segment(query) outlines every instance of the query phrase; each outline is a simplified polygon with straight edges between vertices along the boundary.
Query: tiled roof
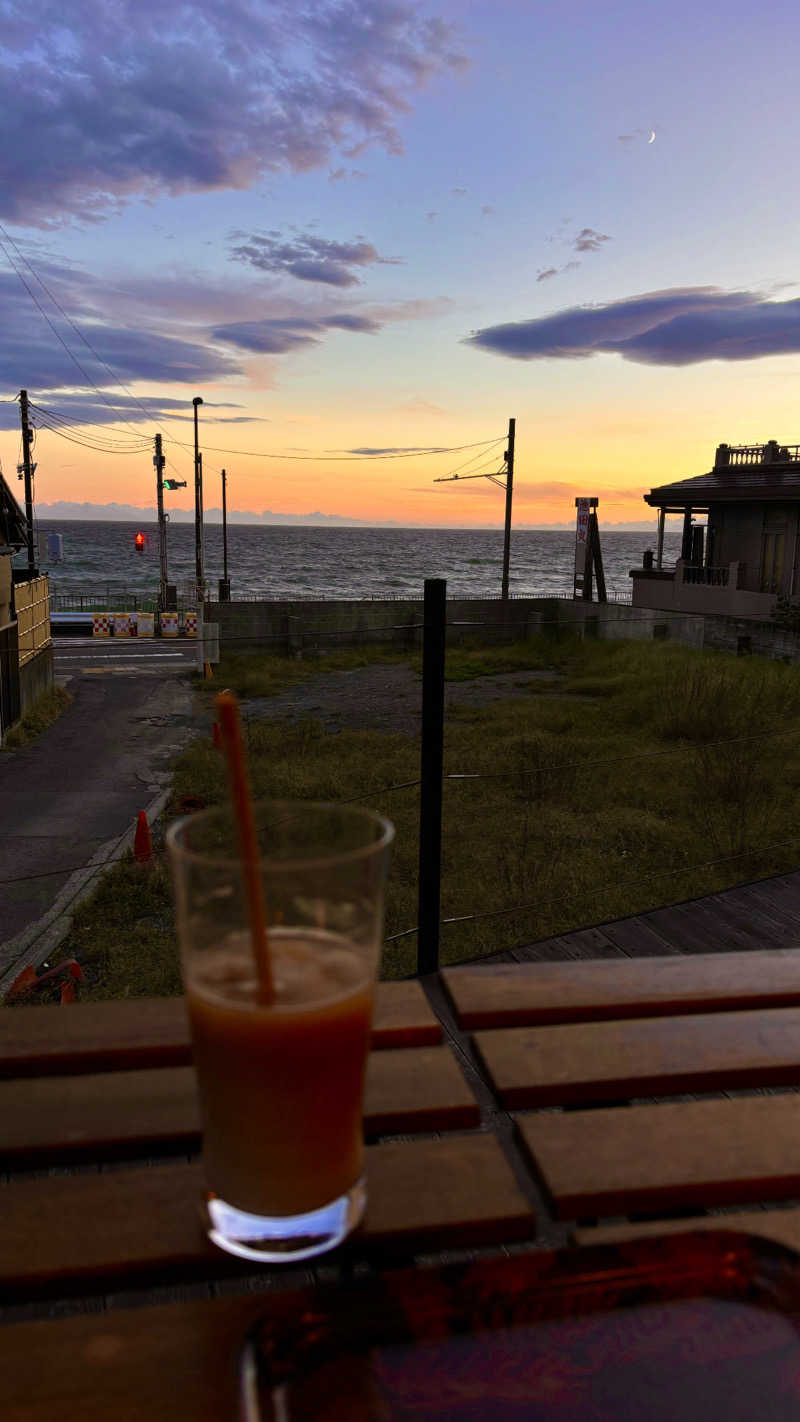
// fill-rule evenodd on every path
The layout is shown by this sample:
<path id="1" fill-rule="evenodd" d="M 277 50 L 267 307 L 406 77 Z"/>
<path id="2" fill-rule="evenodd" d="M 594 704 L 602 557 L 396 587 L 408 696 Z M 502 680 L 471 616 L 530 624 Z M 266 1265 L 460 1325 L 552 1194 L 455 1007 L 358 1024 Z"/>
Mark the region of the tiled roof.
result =
<path id="1" fill-rule="evenodd" d="M 800 501 L 800 463 L 792 463 L 751 466 L 718 467 L 702 475 L 655 487 L 643 497 L 651 506 L 673 502 L 684 503 L 695 497 L 699 503 L 710 501 Z"/>
<path id="2" fill-rule="evenodd" d="M 0 552 L 17 551 L 26 546 L 27 536 L 27 525 L 25 516 L 1 473 L 0 475 Z"/>

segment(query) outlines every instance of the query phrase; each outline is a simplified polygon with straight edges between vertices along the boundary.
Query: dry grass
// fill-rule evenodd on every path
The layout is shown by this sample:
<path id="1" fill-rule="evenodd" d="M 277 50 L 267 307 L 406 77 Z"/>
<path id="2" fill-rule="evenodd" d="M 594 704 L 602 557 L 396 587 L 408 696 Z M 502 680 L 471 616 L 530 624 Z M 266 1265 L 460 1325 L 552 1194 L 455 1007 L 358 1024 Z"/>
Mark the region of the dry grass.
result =
<path id="1" fill-rule="evenodd" d="M 478 772 L 486 778 L 445 782 L 442 870 L 442 917 L 461 920 L 442 927 L 443 962 L 478 956 L 795 868 L 800 857 L 795 808 L 800 778 L 800 668 L 695 652 L 675 646 L 549 639 L 489 653 L 482 664 L 478 648 L 460 649 L 449 657 L 451 674 L 549 666 L 559 678 L 552 690 L 521 691 L 511 699 L 463 709 L 448 716 L 445 735 L 445 772 Z M 338 800 L 356 797 L 393 819 L 397 832 L 387 903 L 387 936 L 415 926 L 418 841 L 418 790 L 386 788 L 418 777 L 419 747 L 412 738 L 376 731 L 346 729 L 333 736 L 314 720 L 293 724 L 250 720 L 247 733 L 254 786 L 257 795 Z M 119 867 L 83 911 L 64 953 L 89 952 L 100 962 L 104 994 L 174 990 L 174 945 L 171 935 L 168 886 L 159 878 L 147 884 L 130 866 Z M 174 797 L 190 792 L 213 804 L 225 795 L 223 765 L 210 740 L 199 740 L 180 757 L 175 768 Z M 415 970 L 416 939 L 413 935 L 386 946 L 384 976 L 401 976 Z M 110 939 L 119 940 L 120 975 L 107 966 Z"/>

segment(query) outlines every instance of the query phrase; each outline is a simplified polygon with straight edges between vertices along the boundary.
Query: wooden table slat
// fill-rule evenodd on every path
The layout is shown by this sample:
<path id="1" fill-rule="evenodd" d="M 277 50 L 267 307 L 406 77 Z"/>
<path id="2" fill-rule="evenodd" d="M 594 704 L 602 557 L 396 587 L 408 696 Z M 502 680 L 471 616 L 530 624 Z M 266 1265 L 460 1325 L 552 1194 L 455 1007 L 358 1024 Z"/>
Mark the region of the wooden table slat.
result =
<path id="1" fill-rule="evenodd" d="M 0 1328 L 0 1364 L 3 1422 L 118 1422 L 216 1422 L 239 1417 L 238 1355 L 247 1330 L 269 1305 L 267 1297 L 250 1297 L 206 1302 L 194 1302 L 76 1316 L 61 1320 L 24 1323 Z"/>
<path id="2" fill-rule="evenodd" d="M 0 1013 L 0 1078 L 120 1070 L 186 1064 L 190 1059 L 189 1033 L 183 997 L 70 1005 L 68 1009 L 54 1005 L 17 1007 Z M 377 1049 L 431 1045 L 442 1041 L 442 1030 L 418 982 L 410 980 L 377 984 L 372 1046 Z"/>
<path id="3" fill-rule="evenodd" d="M 692 1218 L 649 1221 L 645 1223 L 625 1223 L 577 1229 L 571 1232 L 572 1241 L 581 1245 L 612 1243 L 641 1237 L 711 1230 L 732 1231 L 773 1240 L 800 1253 L 800 1208 L 768 1209 L 729 1212 Z"/>
<path id="4" fill-rule="evenodd" d="M 443 970 L 442 975 L 462 1028 L 471 1029 L 700 1013 L 750 1008 L 800 1005 L 800 948 L 774 951 L 683 955 L 622 960 L 592 959 L 570 962 L 481 965 Z"/>
<path id="5" fill-rule="evenodd" d="M 475 1033 L 475 1047 L 503 1104 L 509 1108 L 583 1103 L 735 1088 L 800 1085 L 800 1007 L 721 1013 L 485 1031 Z"/>
<path id="6" fill-rule="evenodd" d="M 89 1075 L 42 1077 L 0 1082 L 0 1168 L 50 1164 L 84 1158 L 106 1159 L 118 1155 L 194 1149 L 199 1143 L 200 1123 L 193 1067 L 176 1067 Z M 368 1135 L 468 1128 L 480 1125 L 479 1108 L 451 1052 L 443 1046 L 373 1052 L 369 1060 L 365 1098 L 365 1129 Z"/>
<path id="7" fill-rule="evenodd" d="M 198 1205 L 203 1188 L 200 1164 L 174 1164 L 18 1181 L 0 1187 L 0 1299 L 15 1304 L 29 1297 L 66 1295 L 140 1285 L 254 1272 L 254 1266 L 214 1249 L 201 1230 Z M 353 1247 L 404 1253 L 463 1244 L 476 1245 L 531 1237 L 535 1227 L 533 1212 L 521 1192 L 497 1139 L 488 1133 L 379 1144 L 367 1148 L 368 1213 Z"/>
<path id="8" fill-rule="evenodd" d="M 613 1109 L 536 1114 L 518 1118 L 518 1130 L 558 1219 L 589 1219 L 692 1207 L 705 1208 L 800 1196 L 800 1095 L 786 1093 L 774 1096 L 665 1103 Z"/>

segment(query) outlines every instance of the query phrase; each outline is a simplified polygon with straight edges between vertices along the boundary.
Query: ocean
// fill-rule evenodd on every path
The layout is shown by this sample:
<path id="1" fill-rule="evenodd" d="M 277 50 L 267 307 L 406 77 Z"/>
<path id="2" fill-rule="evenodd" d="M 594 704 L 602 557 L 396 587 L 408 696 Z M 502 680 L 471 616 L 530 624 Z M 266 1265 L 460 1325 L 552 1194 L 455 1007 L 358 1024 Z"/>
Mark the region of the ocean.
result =
<path id="1" fill-rule="evenodd" d="M 425 577 L 446 578 L 449 596 L 491 597 L 500 595 L 503 547 L 503 530 L 234 525 L 228 528 L 228 564 L 232 599 L 352 599 L 421 597 Z M 94 593 L 149 595 L 158 591 L 159 571 L 157 525 L 126 522 L 41 521 L 39 533 L 43 546 L 49 531 L 63 535 L 63 561 L 51 565 L 42 557 L 40 567 L 50 575 L 51 590 L 64 599 Z M 510 591 L 515 596 L 573 595 L 574 531 L 513 531 L 510 561 Z M 600 532 L 608 594 L 619 599 L 630 598 L 629 568 L 641 565 L 643 550 L 655 547 L 655 531 Z M 168 526 L 168 576 L 182 592 L 194 584 L 194 527 L 189 523 Z M 221 525 L 209 525 L 205 531 L 205 574 L 214 598 L 223 569 Z M 672 561 L 679 555 L 680 534 L 665 535 L 665 559 Z M 138 530 L 147 536 L 144 552 L 137 552 L 134 540 Z"/>

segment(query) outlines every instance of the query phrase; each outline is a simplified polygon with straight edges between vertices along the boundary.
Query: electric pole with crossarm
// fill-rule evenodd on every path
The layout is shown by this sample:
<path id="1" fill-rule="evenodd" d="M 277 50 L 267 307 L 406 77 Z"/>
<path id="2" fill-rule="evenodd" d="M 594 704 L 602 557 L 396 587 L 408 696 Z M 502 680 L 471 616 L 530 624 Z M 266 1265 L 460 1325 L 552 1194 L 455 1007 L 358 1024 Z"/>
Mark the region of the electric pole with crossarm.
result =
<path id="1" fill-rule="evenodd" d="M 507 602 L 509 595 L 510 538 L 511 533 L 515 447 L 515 418 L 509 418 L 507 447 L 503 456 L 503 468 L 494 472 L 484 472 L 461 474 L 457 472 L 434 480 L 434 482 L 447 482 L 475 478 L 485 478 L 497 484 L 506 493 L 503 563 L 501 591 L 501 599 Z"/>

